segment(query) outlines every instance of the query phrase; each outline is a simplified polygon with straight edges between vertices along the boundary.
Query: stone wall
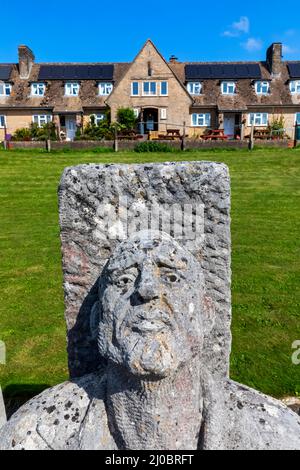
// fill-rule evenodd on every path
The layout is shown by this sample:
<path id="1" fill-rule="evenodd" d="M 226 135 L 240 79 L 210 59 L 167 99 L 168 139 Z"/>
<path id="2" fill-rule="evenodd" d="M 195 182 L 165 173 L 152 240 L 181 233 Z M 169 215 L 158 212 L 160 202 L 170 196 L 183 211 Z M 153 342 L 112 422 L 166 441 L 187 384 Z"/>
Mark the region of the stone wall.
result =
<path id="1" fill-rule="evenodd" d="M 244 149 L 248 148 L 248 141 L 214 141 L 216 142 L 186 139 L 185 144 L 185 149 L 213 149 L 217 148 L 224 149 Z M 78 150 L 82 149 L 103 148 L 114 149 L 114 141 L 77 141 L 75 142 L 52 142 L 51 146 L 53 150 L 58 150 L 71 149 Z M 285 140 L 276 140 L 272 141 L 266 140 L 255 140 L 255 145 L 259 147 L 272 148 L 289 148 L 293 142 Z M 12 147 L 16 149 L 45 149 L 45 142 L 12 142 Z M 118 141 L 118 147 L 120 151 L 125 150 L 133 150 L 138 143 L 138 141 Z M 156 142 L 164 143 L 176 149 L 181 150 L 181 141 L 163 141 L 161 140 Z"/>

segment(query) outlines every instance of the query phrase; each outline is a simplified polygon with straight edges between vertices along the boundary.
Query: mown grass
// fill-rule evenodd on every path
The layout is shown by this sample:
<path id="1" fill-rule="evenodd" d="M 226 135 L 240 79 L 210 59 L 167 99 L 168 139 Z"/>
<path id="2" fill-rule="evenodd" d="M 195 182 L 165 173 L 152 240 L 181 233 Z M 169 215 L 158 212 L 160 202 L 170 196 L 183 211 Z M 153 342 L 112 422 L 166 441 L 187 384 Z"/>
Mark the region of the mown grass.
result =
<path id="1" fill-rule="evenodd" d="M 7 344 L 7 365 L 0 365 L 0 385 L 7 390 L 43 387 L 61 382 L 67 378 L 66 346 L 57 203 L 57 186 L 64 167 L 87 162 L 110 163 L 155 162 L 169 160 L 212 160 L 225 162 L 229 166 L 232 180 L 232 236 L 233 248 L 232 259 L 233 281 L 233 345 L 231 361 L 231 375 L 234 379 L 276 396 L 300 394 L 300 366 L 291 364 L 292 342 L 300 338 L 299 252 L 300 214 L 300 149 L 281 150 L 229 151 L 200 151 L 166 154 L 149 154 L 97 152 L 55 152 L 49 155 L 41 151 L 24 151 L 0 152 L 0 339 Z"/>

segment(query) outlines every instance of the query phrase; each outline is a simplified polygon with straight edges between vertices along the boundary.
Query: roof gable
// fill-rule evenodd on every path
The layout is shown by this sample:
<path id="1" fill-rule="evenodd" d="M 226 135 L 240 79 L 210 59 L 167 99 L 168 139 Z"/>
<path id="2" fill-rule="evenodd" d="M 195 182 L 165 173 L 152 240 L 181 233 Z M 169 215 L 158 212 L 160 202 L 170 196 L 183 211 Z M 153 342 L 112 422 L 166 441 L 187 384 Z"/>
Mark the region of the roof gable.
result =
<path id="1" fill-rule="evenodd" d="M 177 81 L 178 85 L 184 92 L 190 101 L 192 103 L 192 99 L 183 84 L 153 43 L 150 39 L 148 39 L 127 70 L 119 81 L 106 101 L 108 105 L 115 94 L 118 93 L 118 90 L 121 85 L 123 80 L 129 76 L 133 79 L 140 80 L 155 80 L 171 78 L 175 79 Z M 149 61 L 154 72 L 150 75 L 148 73 L 148 67 Z"/>

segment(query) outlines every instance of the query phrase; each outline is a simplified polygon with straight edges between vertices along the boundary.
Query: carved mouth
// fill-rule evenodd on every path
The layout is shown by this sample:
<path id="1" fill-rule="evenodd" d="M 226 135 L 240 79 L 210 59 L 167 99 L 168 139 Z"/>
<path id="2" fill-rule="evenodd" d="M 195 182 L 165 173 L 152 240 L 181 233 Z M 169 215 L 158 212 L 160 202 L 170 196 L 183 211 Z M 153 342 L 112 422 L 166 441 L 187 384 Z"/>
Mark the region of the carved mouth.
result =
<path id="1" fill-rule="evenodd" d="M 157 321 L 151 320 L 153 321 L 146 320 L 144 320 L 132 326 L 132 330 L 133 332 L 144 333 L 149 333 L 147 332 L 155 333 L 159 332 L 165 329 L 167 325 L 163 322 L 161 321 Z"/>

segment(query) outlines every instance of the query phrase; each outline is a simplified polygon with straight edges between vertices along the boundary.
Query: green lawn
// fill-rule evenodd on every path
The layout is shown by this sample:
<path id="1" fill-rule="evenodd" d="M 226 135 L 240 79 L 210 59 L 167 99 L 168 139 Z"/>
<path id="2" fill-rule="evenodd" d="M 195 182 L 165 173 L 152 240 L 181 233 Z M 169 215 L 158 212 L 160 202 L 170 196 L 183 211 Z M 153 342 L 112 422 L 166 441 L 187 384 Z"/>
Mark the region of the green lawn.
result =
<path id="1" fill-rule="evenodd" d="M 65 331 L 57 204 L 57 186 L 64 167 L 85 162 L 124 163 L 175 160 L 212 160 L 225 162 L 229 166 L 232 180 L 233 302 L 233 346 L 231 373 L 232 378 L 275 396 L 300 394 L 300 367 L 291 363 L 291 343 L 300 338 L 299 252 L 300 216 L 300 149 L 288 150 L 225 151 L 207 151 L 165 154 L 105 153 L 82 152 L 45 154 L 41 151 L 15 151 L 8 153 L 0 152 L 0 340 L 5 341 L 7 349 L 7 366 L 0 365 L 0 385 L 9 392 L 26 387 L 37 389 L 63 381 L 67 378 Z"/>

